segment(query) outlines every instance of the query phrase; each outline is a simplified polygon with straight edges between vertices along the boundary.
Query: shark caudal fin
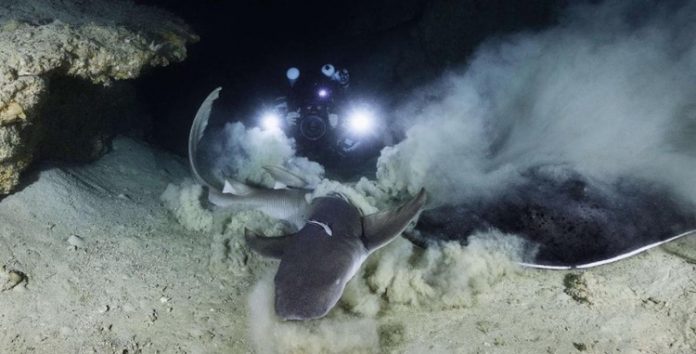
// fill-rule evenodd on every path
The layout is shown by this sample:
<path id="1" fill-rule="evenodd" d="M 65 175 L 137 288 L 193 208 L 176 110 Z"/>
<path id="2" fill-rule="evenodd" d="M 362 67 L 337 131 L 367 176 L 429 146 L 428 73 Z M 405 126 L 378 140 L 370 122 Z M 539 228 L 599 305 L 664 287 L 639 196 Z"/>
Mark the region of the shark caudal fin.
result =
<path id="1" fill-rule="evenodd" d="M 427 197 L 425 189 L 421 189 L 419 193 L 412 199 L 396 209 L 380 212 L 362 217 L 363 221 L 364 243 L 368 251 L 371 252 L 381 247 L 389 242 L 404 231 L 409 224 L 416 218 L 425 204 Z"/>
<path id="2" fill-rule="evenodd" d="M 197 183 L 198 183 L 209 188 L 215 188 L 207 181 L 201 177 L 196 160 L 197 156 L 197 147 L 199 142 L 203 135 L 208 123 L 214 101 L 218 98 L 222 87 L 218 87 L 208 95 L 199 108 L 196 114 L 190 130 L 188 149 L 189 161 L 192 174 Z"/>

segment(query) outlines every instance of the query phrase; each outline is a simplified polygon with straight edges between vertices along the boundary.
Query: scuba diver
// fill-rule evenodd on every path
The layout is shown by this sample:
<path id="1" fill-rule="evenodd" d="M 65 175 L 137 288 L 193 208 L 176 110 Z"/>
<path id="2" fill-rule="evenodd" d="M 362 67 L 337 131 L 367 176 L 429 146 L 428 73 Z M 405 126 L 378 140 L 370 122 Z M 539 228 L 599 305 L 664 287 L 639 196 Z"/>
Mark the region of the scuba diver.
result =
<path id="1" fill-rule="evenodd" d="M 320 163 L 329 169 L 355 170 L 377 156 L 377 152 L 383 147 L 382 126 L 377 120 L 374 108 L 364 103 L 351 100 L 349 95 L 350 79 L 349 71 L 344 68 L 338 69 L 331 64 L 324 64 L 317 72 L 301 73 L 298 68 L 292 67 L 286 71 L 288 86 L 286 94 L 275 99 L 272 109 L 262 114 L 260 123 L 263 129 L 281 130 L 289 137 L 294 138 L 298 156 L 303 156 Z"/>

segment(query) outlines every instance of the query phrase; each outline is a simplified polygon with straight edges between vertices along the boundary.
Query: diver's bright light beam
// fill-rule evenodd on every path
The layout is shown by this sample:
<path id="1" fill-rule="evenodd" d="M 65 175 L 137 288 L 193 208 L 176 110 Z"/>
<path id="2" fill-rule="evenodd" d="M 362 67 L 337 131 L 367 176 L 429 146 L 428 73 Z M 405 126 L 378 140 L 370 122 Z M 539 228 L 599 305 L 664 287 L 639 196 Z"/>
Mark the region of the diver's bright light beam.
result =
<path id="1" fill-rule="evenodd" d="M 276 113 L 272 112 L 266 112 L 261 118 L 261 127 L 266 130 L 279 130 L 281 127 L 281 120 L 280 116 Z"/>
<path id="2" fill-rule="evenodd" d="M 374 126 L 374 119 L 373 115 L 369 111 L 362 109 L 356 110 L 351 113 L 347 120 L 348 128 L 352 133 L 359 134 L 364 134 L 372 130 Z"/>

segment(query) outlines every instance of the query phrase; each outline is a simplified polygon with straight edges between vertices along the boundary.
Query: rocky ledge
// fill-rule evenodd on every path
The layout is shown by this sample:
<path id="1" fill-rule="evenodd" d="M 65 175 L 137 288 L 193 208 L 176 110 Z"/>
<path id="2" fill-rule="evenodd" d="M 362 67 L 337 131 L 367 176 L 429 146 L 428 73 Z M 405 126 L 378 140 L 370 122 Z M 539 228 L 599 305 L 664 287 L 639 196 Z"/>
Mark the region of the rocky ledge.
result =
<path id="1" fill-rule="evenodd" d="M 0 0 L 0 195 L 8 194 L 18 185 L 20 173 L 35 159 L 39 151 L 61 150 L 63 146 L 40 146 L 47 142 L 70 145 L 74 142 L 54 138 L 67 135 L 65 131 L 59 132 L 61 126 L 56 120 L 64 119 L 63 115 L 49 114 L 51 102 L 62 102 L 73 94 L 92 98 L 95 94 L 85 94 L 86 87 L 112 87 L 115 81 L 136 78 L 147 68 L 167 65 L 184 60 L 187 54 L 186 45 L 199 40 L 188 25 L 168 12 L 126 1 L 89 0 L 85 1 L 45 0 L 28 0 L 22 1 Z M 89 122 L 104 118 L 98 114 L 86 114 L 82 108 L 79 116 L 71 117 L 70 127 L 79 132 L 80 149 L 66 149 L 70 151 L 80 150 L 87 156 L 98 157 L 104 142 L 100 140 L 100 129 L 113 124 Z M 81 105 L 89 106 L 91 102 L 81 102 Z"/>

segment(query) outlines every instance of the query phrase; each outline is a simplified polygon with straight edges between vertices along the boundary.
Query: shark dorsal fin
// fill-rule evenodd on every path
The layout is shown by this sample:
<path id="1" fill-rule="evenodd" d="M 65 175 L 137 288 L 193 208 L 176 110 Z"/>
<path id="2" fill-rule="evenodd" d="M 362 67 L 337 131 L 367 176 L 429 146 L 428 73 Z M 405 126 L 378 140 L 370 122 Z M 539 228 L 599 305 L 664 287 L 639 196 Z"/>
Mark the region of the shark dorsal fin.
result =
<path id="1" fill-rule="evenodd" d="M 237 181 L 231 180 L 226 179 L 224 185 L 222 192 L 224 194 L 231 194 L 237 196 L 247 196 L 252 194 L 255 190 L 254 188 L 246 184 Z"/>
<path id="2" fill-rule="evenodd" d="M 264 256 L 279 259 L 282 257 L 285 248 L 292 238 L 292 234 L 283 236 L 271 237 L 262 236 L 250 230 L 245 228 L 245 240 L 247 245 L 254 251 Z"/>
<path id="3" fill-rule="evenodd" d="M 363 241 L 368 251 L 371 252 L 385 245 L 404 231 L 411 221 L 415 219 L 425 204 L 426 200 L 426 192 L 422 188 L 419 193 L 412 199 L 396 209 L 371 214 L 363 217 Z"/>
<path id="4" fill-rule="evenodd" d="M 270 174 L 277 183 L 280 183 L 286 186 L 296 188 L 308 188 L 310 185 L 308 181 L 303 177 L 282 167 L 278 166 L 263 166 L 264 170 Z"/>

